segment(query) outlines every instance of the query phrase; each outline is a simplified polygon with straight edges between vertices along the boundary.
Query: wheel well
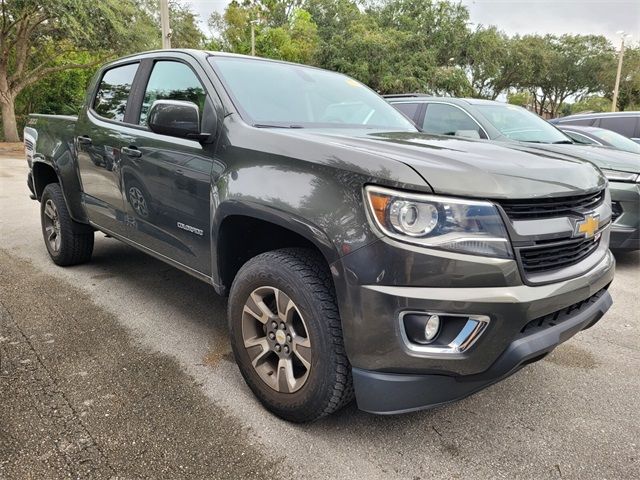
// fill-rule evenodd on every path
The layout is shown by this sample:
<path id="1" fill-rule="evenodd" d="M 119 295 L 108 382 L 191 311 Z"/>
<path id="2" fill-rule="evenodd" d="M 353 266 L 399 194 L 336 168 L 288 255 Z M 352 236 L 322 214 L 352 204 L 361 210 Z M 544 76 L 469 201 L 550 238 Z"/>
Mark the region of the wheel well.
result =
<path id="1" fill-rule="evenodd" d="M 60 183 L 57 175 L 53 168 L 49 165 L 37 162 L 33 166 L 33 179 L 35 194 L 39 201 L 46 186 L 51 183 Z"/>
<path id="2" fill-rule="evenodd" d="M 242 215 L 234 215 L 224 219 L 219 231 L 217 249 L 221 286 L 228 292 L 239 269 L 250 259 L 262 253 L 283 248 L 296 247 L 308 248 L 316 251 L 322 255 L 320 249 L 312 242 L 300 234 L 270 222 Z"/>

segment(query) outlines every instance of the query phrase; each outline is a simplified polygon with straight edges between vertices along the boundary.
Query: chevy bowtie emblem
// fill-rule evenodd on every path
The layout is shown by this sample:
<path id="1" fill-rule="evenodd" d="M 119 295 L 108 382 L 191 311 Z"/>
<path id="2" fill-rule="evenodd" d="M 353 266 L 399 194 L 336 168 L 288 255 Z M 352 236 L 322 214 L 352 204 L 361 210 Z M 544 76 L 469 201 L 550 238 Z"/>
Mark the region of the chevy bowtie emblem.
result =
<path id="1" fill-rule="evenodd" d="M 576 236 L 583 235 L 587 238 L 593 237 L 597 231 L 599 226 L 599 217 L 596 215 L 590 215 L 583 218 L 585 219 L 576 223 Z"/>

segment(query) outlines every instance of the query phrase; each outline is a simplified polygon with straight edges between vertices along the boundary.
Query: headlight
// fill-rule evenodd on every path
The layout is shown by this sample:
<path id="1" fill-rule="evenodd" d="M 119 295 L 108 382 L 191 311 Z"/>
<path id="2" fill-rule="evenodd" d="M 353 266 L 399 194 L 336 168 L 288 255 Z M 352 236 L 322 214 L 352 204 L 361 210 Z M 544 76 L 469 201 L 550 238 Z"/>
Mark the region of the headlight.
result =
<path id="1" fill-rule="evenodd" d="M 366 186 L 365 193 L 370 213 L 377 227 L 388 236 L 409 243 L 463 253 L 504 258 L 513 258 L 512 250 L 503 221 L 494 205 L 490 202 L 469 200 L 422 194 L 412 194 L 374 186 Z"/>
<path id="2" fill-rule="evenodd" d="M 605 169 L 601 169 L 606 178 L 611 181 L 628 182 L 634 183 L 640 181 L 640 175 L 634 173 Z"/>

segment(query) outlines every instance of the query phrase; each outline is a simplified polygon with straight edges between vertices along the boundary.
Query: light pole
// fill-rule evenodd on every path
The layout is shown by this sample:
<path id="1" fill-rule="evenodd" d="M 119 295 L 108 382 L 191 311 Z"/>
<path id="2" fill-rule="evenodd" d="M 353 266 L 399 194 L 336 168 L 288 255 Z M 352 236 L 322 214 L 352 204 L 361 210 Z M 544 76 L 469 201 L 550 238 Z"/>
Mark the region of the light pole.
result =
<path id="1" fill-rule="evenodd" d="M 258 22 L 258 20 L 252 20 L 251 22 L 250 20 L 251 32 L 251 55 L 255 57 L 255 26 Z"/>
<path id="2" fill-rule="evenodd" d="M 619 91 L 619 87 L 622 68 L 624 52 L 624 42 L 626 38 L 629 38 L 633 35 L 627 34 L 623 31 L 615 32 L 621 36 L 621 43 L 618 62 L 617 71 L 614 89 L 612 102 L 612 106 L 611 111 L 616 113 L 617 109 L 617 102 Z"/>
<path id="3" fill-rule="evenodd" d="M 160 0 L 161 29 L 162 35 L 162 49 L 171 49 L 171 34 L 169 20 L 169 15 L 168 0 Z"/>

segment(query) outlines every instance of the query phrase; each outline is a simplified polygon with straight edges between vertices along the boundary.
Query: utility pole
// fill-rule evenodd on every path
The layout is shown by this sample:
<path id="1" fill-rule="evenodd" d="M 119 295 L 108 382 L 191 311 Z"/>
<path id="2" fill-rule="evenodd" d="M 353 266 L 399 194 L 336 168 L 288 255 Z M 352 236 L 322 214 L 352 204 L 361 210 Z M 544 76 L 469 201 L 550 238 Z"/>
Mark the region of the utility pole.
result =
<path id="1" fill-rule="evenodd" d="M 621 43 L 618 62 L 617 71 L 614 89 L 612 102 L 612 106 L 611 111 L 616 113 L 617 109 L 617 103 L 619 91 L 619 87 L 623 62 L 624 52 L 624 44 L 625 38 L 629 38 L 633 35 L 627 34 L 623 31 L 619 31 L 615 33 L 621 34 Z"/>
<path id="2" fill-rule="evenodd" d="M 168 0 L 160 0 L 161 29 L 162 31 L 162 49 L 171 49 L 171 33 L 169 21 L 169 13 Z"/>
<path id="3" fill-rule="evenodd" d="M 251 32 L 251 55 L 255 57 L 255 26 L 258 22 L 258 20 L 252 20 L 251 22 L 250 20 Z"/>

